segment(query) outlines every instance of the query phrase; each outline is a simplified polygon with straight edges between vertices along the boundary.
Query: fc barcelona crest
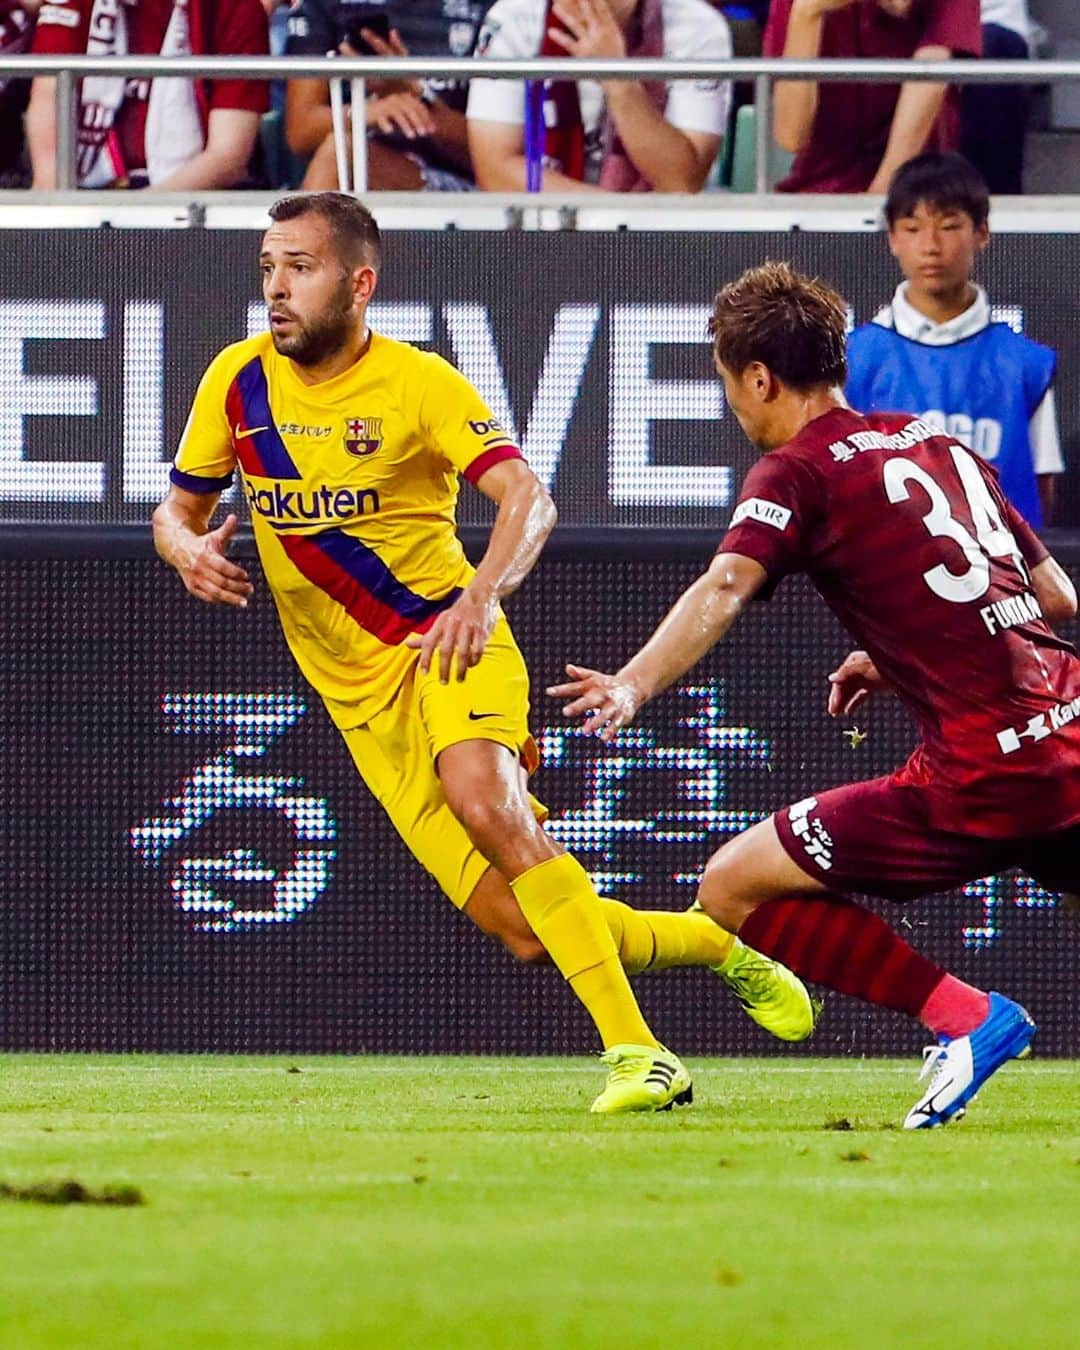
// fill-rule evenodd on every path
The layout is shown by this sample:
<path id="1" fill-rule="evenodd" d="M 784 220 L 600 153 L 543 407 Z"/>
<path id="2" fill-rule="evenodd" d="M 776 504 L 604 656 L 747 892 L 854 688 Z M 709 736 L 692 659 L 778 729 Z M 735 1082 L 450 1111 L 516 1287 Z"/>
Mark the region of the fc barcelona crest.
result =
<path id="1" fill-rule="evenodd" d="M 382 418 L 376 417 L 346 418 L 344 445 L 349 454 L 358 457 L 366 457 L 376 452 L 382 444 Z"/>

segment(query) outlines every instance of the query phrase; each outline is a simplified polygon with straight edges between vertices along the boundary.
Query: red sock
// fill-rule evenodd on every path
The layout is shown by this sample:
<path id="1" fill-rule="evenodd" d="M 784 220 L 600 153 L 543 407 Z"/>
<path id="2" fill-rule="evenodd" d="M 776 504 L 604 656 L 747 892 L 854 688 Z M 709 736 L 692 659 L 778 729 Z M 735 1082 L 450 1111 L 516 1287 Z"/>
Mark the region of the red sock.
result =
<path id="1" fill-rule="evenodd" d="M 989 995 L 946 973 L 929 995 L 918 1015 L 923 1024 L 935 1035 L 953 1038 L 967 1035 L 985 1019 L 989 1011 Z"/>
<path id="2" fill-rule="evenodd" d="M 784 963 L 799 976 L 872 1003 L 918 1018 L 931 993 L 943 982 L 944 970 L 916 952 L 873 913 L 843 897 L 827 894 L 815 897 L 767 901 L 752 912 L 743 923 L 738 934 L 747 945 Z"/>

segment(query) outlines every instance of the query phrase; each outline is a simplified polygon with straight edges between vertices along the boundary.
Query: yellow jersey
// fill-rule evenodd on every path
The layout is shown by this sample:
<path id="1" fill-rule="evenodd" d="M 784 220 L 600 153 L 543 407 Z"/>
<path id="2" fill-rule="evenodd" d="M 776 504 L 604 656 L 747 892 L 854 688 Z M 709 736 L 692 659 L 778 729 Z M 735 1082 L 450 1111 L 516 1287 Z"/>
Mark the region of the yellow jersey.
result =
<path id="1" fill-rule="evenodd" d="M 363 356 L 346 372 L 314 385 L 305 385 L 267 333 L 229 346 L 213 360 L 200 383 L 172 470 L 172 482 L 189 491 L 219 492 L 230 486 L 238 467 L 249 504 L 260 561 L 289 646 L 304 675 L 322 696 L 335 722 L 344 730 L 365 723 L 390 702 L 418 653 L 403 644 L 410 635 L 423 632 L 454 602 L 473 574 L 456 533 L 455 508 L 461 474 L 474 483 L 495 463 L 522 456 L 474 388 L 443 358 L 374 333 Z"/>

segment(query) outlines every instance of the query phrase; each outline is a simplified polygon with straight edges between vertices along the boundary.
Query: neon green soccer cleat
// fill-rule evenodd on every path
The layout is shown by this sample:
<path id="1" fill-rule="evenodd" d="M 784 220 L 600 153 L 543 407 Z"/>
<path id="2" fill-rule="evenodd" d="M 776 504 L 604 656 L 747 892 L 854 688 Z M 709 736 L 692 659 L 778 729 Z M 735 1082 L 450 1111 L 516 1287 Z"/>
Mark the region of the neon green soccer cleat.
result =
<path id="1" fill-rule="evenodd" d="M 667 1111 L 674 1105 L 690 1104 L 693 1095 L 690 1075 L 677 1056 L 664 1048 L 629 1044 L 620 1044 L 609 1048 L 601 1056 L 602 1061 L 611 1066 L 606 1086 L 590 1107 L 593 1113 L 610 1114 L 639 1111 Z"/>
<path id="2" fill-rule="evenodd" d="M 712 968 L 725 982 L 742 1004 L 748 1016 L 778 1039 L 790 1042 L 804 1041 L 813 1033 L 822 1005 L 811 998 L 803 982 L 782 964 L 749 948 L 736 937 L 733 949 L 724 962 Z"/>

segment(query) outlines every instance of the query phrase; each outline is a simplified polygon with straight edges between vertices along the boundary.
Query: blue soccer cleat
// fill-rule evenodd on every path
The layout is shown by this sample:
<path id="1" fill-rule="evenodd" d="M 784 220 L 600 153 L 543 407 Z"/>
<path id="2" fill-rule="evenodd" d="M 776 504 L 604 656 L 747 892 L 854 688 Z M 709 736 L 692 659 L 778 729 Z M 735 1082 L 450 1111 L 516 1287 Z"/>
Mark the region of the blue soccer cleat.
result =
<path id="1" fill-rule="evenodd" d="M 991 1076 L 1007 1061 L 1026 1056 L 1037 1026 L 1023 1007 L 1000 994 L 990 992 L 989 1009 L 986 1019 L 968 1035 L 951 1039 L 943 1038 L 941 1044 L 924 1050 L 924 1064 L 920 1079 L 932 1074 L 928 1090 L 909 1112 L 904 1121 L 905 1130 L 934 1128 L 964 1114 L 967 1104 Z"/>

